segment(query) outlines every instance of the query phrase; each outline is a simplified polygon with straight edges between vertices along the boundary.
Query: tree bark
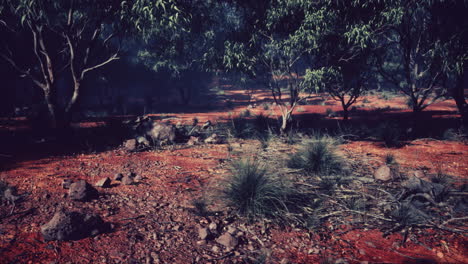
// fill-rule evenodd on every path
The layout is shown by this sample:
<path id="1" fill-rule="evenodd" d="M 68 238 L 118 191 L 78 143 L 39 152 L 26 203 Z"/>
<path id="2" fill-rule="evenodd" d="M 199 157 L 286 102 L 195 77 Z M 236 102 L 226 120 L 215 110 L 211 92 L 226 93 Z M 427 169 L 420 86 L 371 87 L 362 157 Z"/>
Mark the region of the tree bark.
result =
<path id="1" fill-rule="evenodd" d="M 460 74 L 457 78 L 456 84 L 452 92 L 452 96 L 455 101 L 456 104 L 459 112 L 461 116 L 462 125 L 466 128 L 468 128 L 468 105 L 465 99 L 464 90 L 464 74 Z"/>

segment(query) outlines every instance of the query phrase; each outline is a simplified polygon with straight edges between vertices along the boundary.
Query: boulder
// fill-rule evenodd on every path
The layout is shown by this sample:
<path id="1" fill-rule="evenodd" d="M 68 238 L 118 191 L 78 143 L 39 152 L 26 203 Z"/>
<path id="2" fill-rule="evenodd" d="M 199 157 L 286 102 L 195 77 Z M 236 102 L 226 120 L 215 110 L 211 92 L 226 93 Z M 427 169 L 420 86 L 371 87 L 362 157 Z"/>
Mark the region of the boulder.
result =
<path id="1" fill-rule="evenodd" d="M 436 183 L 429 182 L 414 176 L 413 176 L 409 178 L 409 179 L 402 183 L 402 185 L 408 193 L 426 193 L 430 195 L 435 198 L 442 194 L 446 191 L 446 187 L 444 185 Z"/>
<path id="2" fill-rule="evenodd" d="M 48 223 L 41 226 L 41 233 L 46 241 L 55 240 L 63 241 L 74 240 L 78 240 L 87 237 L 96 235 L 100 233 L 105 232 L 109 229 L 109 225 L 104 222 L 98 215 L 90 214 L 83 214 L 76 212 L 69 212 L 62 209 L 59 209 Z"/>
<path id="3" fill-rule="evenodd" d="M 86 201 L 97 197 L 98 193 L 96 189 L 95 189 L 89 184 L 85 181 L 84 180 L 80 180 L 80 181 L 73 183 L 70 185 L 69 194 L 70 199 L 80 201 Z"/>
<path id="4" fill-rule="evenodd" d="M 106 177 L 102 179 L 97 182 L 96 182 L 95 186 L 103 188 L 109 188 L 111 185 L 111 180 L 107 177 Z"/>
<path id="5" fill-rule="evenodd" d="M 176 130 L 174 126 L 173 125 L 154 122 L 152 128 L 147 132 L 146 133 L 154 142 L 165 143 L 173 143 L 176 137 Z"/>
<path id="6" fill-rule="evenodd" d="M 378 180 L 386 182 L 392 180 L 393 178 L 391 168 L 386 165 L 382 165 L 375 171 L 374 176 L 375 179 Z"/>

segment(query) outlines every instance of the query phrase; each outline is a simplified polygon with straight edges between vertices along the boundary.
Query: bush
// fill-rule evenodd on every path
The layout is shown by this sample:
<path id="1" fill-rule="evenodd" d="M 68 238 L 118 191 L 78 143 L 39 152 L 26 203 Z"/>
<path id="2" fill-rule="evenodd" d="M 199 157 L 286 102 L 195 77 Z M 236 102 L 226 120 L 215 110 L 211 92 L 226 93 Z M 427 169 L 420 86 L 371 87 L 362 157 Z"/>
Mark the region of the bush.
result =
<path id="1" fill-rule="evenodd" d="M 303 169 L 308 174 L 331 175 L 342 173 L 343 171 L 344 164 L 341 157 L 336 152 L 334 145 L 336 141 L 328 137 L 321 137 L 305 143 L 300 151 L 299 151 L 292 156 L 288 162 L 288 167 L 299 169 Z"/>
<path id="2" fill-rule="evenodd" d="M 336 112 L 331 109 L 332 108 L 327 108 L 326 111 L 326 116 L 329 117 L 335 117 L 337 116 Z"/>
<path id="3" fill-rule="evenodd" d="M 385 156 L 385 161 L 386 165 L 393 165 L 397 164 L 397 162 L 394 155 L 390 153 L 387 153 Z"/>
<path id="4" fill-rule="evenodd" d="M 266 103 L 263 103 L 262 106 L 263 110 L 269 110 L 270 108 L 270 104 Z"/>
<path id="5" fill-rule="evenodd" d="M 240 113 L 240 117 L 250 117 L 251 116 L 251 112 L 247 109 L 245 110 Z"/>
<path id="6" fill-rule="evenodd" d="M 255 134 L 255 129 L 252 123 L 248 120 L 242 117 L 234 117 L 236 118 L 232 118 L 228 128 L 228 134 L 232 137 L 237 138 L 241 138 L 245 139 L 248 138 L 252 138 Z"/>

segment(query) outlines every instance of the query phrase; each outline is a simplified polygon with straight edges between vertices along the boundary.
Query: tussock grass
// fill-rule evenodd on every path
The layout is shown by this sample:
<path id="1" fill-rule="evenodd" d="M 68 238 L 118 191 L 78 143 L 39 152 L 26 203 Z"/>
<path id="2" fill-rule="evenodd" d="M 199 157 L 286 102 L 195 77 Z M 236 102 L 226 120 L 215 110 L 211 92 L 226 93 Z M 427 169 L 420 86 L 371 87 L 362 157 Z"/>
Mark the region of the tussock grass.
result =
<path id="1" fill-rule="evenodd" d="M 329 137 L 319 137 L 303 143 L 301 149 L 290 158 L 287 164 L 289 168 L 302 169 L 307 174 L 330 175 L 341 174 L 344 170 L 344 163 L 342 157 L 337 154 L 335 147 L 336 141 Z"/>

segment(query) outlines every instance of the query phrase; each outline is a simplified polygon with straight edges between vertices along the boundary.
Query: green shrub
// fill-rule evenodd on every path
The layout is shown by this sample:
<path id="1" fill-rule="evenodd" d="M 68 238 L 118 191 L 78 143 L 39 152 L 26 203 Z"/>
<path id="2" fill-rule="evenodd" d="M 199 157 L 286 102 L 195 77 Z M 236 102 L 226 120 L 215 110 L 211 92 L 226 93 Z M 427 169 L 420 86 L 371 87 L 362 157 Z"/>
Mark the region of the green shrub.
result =
<path id="1" fill-rule="evenodd" d="M 328 137 L 320 137 L 322 138 L 317 138 L 303 144 L 302 148 L 289 159 L 288 163 L 288 167 L 292 168 L 301 169 L 308 174 L 331 175 L 338 174 L 343 172 L 344 164 L 342 159 L 336 152 L 334 145 L 336 141 Z"/>
<path id="2" fill-rule="evenodd" d="M 385 156 L 385 163 L 388 165 L 393 165 L 397 164 L 397 162 L 394 155 L 391 153 L 387 153 Z"/>

